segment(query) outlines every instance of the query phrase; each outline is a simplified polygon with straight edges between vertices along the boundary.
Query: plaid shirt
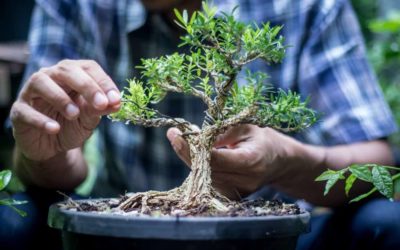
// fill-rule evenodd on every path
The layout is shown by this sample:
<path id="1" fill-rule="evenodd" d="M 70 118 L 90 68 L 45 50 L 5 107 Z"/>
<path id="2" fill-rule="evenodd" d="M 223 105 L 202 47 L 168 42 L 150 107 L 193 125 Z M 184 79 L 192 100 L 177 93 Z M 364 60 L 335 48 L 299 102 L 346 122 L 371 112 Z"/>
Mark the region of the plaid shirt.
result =
<path id="1" fill-rule="evenodd" d="M 367 61 L 363 41 L 356 18 L 350 5 L 347 0 L 268 0 L 214 0 L 214 4 L 221 10 L 229 12 L 234 6 L 239 5 L 237 16 L 241 21 L 261 23 L 270 21 L 272 25 L 284 25 L 282 33 L 289 48 L 282 64 L 269 66 L 259 60 L 248 66 L 253 70 L 264 71 L 270 75 L 270 82 L 277 87 L 294 90 L 304 97 L 311 96 L 310 106 L 322 115 L 320 121 L 312 127 L 294 136 L 304 142 L 322 145 L 334 145 L 374 139 L 385 137 L 397 130 L 391 113 L 384 100 L 374 75 Z M 53 65 L 63 59 L 95 59 L 122 89 L 126 83 L 126 79 L 137 74 L 134 68 L 140 58 L 158 56 L 176 51 L 176 36 L 172 35 L 172 29 L 159 16 L 147 14 L 139 1 L 131 0 L 37 0 L 37 6 L 34 12 L 30 36 L 31 57 L 26 72 L 26 77 L 42 67 Z M 187 174 L 187 170 L 174 153 L 165 136 L 166 128 L 146 129 L 120 123 L 114 123 L 104 118 L 99 128 L 101 137 L 101 146 L 104 165 L 100 168 L 94 193 L 104 196 L 116 195 L 126 191 L 138 191 L 151 189 L 168 189 L 180 184 Z M 199 124 L 205 108 L 195 99 L 171 94 L 158 108 L 171 115 L 182 116 Z"/>

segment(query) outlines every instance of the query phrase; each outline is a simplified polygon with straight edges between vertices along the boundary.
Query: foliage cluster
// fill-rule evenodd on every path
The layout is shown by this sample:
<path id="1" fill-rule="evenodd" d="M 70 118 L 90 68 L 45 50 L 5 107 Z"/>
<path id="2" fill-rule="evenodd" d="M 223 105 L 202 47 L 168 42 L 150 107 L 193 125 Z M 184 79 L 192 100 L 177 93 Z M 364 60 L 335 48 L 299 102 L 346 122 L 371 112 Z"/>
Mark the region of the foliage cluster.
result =
<path id="1" fill-rule="evenodd" d="M 315 181 L 326 181 L 324 195 L 327 195 L 332 187 L 340 180 L 345 180 L 345 192 L 347 196 L 356 180 L 372 183 L 373 187 L 369 192 L 359 195 L 351 200 L 350 203 L 362 200 L 368 197 L 377 191 L 389 199 L 393 200 L 395 193 L 400 193 L 400 173 L 392 175 L 390 171 L 399 171 L 400 168 L 396 167 L 373 164 L 354 164 L 346 168 L 337 171 L 333 170 L 328 170 L 321 174 Z"/>
<path id="2" fill-rule="evenodd" d="M 188 33 L 183 37 L 180 46 L 190 46 L 190 54 L 185 55 L 177 53 L 157 58 L 142 59 L 142 65 L 137 67 L 141 70 L 141 79 L 131 79 L 123 97 L 123 105 L 120 112 L 111 116 L 115 120 L 123 120 L 143 125 L 143 120 L 163 118 L 171 118 L 151 108 L 151 104 L 160 102 L 165 96 L 167 92 L 174 92 L 192 95 L 201 99 L 207 105 L 206 120 L 208 125 L 218 123 L 224 120 L 235 119 L 241 112 L 251 109 L 253 113 L 239 123 L 250 123 L 262 126 L 268 126 L 285 131 L 301 130 L 316 121 L 316 114 L 305 106 L 308 104 L 293 92 L 275 91 L 266 86 L 266 75 L 259 72 L 247 72 L 246 85 L 240 86 L 236 79 L 243 66 L 254 60 L 261 59 L 269 63 L 279 63 L 283 58 L 286 48 L 283 44 L 284 40 L 279 34 L 281 26 L 272 27 L 267 23 L 261 26 L 241 23 L 234 19 L 234 10 L 230 13 L 223 13 L 220 17 L 216 18 L 217 9 L 203 3 L 203 11 L 194 12 L 191 16 L 185 11 L 175 11 L 177 19 L 176 23 Z"/>

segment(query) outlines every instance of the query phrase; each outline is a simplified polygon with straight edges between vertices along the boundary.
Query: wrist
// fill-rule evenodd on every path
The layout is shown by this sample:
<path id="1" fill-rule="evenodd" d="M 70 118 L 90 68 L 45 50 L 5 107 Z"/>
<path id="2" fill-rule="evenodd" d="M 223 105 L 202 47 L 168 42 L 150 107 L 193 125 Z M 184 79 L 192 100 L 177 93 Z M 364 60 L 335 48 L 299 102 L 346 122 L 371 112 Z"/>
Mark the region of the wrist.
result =
<path id="1" fill-rule="evenodd" d="M 17 148 L 15 148 L 14 155 L 15 171 L 17 175 L 26 186 L 34 186 L 52 189 L 54 188 L 67 190 L 75 188 L 78 185 L 84 180 L 87 174 L 87 168 L 80 148 L 72 149 L 58 154 L 47 160 L 39 161 L 31 160 L 26 156 Z"/>
<path id="2" fill-rule="evenodd" d="M 281 155 L 281 160 L 278 167 L 280 169 L 279 173 L 272 184 L 285 190 L 299 189 L 299 185 L 303 185 L 308 182 L 313 182 L 316 177 L 325 170 L 325 168 L 327 153 L 326 148 L 307 144 L 298 141 L 285 135 L 286 139 L 282 143 L 284 149 Z"/>

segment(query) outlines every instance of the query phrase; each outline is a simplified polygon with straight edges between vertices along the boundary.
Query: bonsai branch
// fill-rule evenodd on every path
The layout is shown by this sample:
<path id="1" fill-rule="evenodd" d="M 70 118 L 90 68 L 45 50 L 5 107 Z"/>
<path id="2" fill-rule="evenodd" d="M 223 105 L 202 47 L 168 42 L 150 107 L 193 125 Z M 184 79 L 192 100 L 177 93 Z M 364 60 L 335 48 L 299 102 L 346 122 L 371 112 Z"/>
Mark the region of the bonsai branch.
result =
<path id="1" fill-rule="evenodd" d="M 234 116 L 225 120 L 223 120 L 216 124 L 211 127 L 211 129 L 215 129 L 216 130 L 218 134 L 225 132 L 228 128 L 236 126 L 240 124 L 254 124 L 254 120 L 251 118 L 256 114 L 257 110 L 257 105 L 253 105 L 251 106 L 246 108 L 241 111 L 241 112 Z"/>
<path id="2" fill-rule="evenodd" d="M 203 92 L 199 90 L 192 86 L 191 86 L 189 90 L 186 90 L 181 86 L 170 78 L 167 78 L 167 82 L 163 82 L 157 83 L 160 87 L 161 88 L 167 92 L 186 93 L 188 93 L 196 97 L 201 99 L 207 106 L 209 108 L 213 107 L 213 103 L 212 99 Z"/>
<path id="3" fill-rule="evenodd" d="M 192 128 L 193 126 L 191 123 L 182 118 L 177 118 L 171 117 L 165 114 L 163 114 L 157 110 L 147 107 L 143 107 L 139 105 L 139 104 L 132 100 L 126 100 L 126 99 L 122 102 L 129 102 L 135 105 L 139 109 L 149 112 L 153 112 L 159 115 L 161 117 L 153 118 L 147 118 L 144 116 L 138 116 L 137 114 L 131 113 L 126 114 L 125 117 L 126 120 L 135 124 L 147 127 L 162 127 L 166 126 L 173 127 L 178 127 L 182 131 L 189 132 L 193 132 Z"/>

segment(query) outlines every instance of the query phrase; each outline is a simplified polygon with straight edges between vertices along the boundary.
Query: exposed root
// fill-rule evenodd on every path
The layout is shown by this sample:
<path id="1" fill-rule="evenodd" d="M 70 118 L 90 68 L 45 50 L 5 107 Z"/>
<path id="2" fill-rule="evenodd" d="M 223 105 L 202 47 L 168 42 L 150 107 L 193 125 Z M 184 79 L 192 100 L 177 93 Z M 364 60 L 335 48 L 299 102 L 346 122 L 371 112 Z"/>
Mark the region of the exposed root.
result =
<path id="1" fill-rule="evenodd" d="M 168 191 L 151 191 L 140 193 L 136 193 L 122 200 L 122 201 L 116 209 L 125 212 L 134 212 L 139 214 L 156 215 L 170 215 L 181 216 L 196 215 L 204 213 L 217 213 L 229 211 L 228 207 L 234 203 L 224 196 L 220 194 L 212 188 L 211 192 L 198 194 L 188 199 L 185 196 L 184 188 L 185 186 L 185 182 L 182 186 Z"/>
<path id="2" fill-rule="evenodd" d="M 196 136 L 190 135 L 187 138 L 192 159 L 192 171 L 181 186 L 168 191 L 150 191 L 142 193 L 136 193 L 121 202 L 117 209 L 126 212 L 134 212 L 139 214 L 160 215 L 177 215 L 181 216 L 202 214 L 207 213 L 218 213 L 228 211 L 230 206 L 235 203 L 217 192 L 212 186 L 210 161 L 211 159 L 211 151 L 213 139 L 213 134 L 208 130 Z"/>

